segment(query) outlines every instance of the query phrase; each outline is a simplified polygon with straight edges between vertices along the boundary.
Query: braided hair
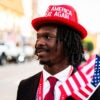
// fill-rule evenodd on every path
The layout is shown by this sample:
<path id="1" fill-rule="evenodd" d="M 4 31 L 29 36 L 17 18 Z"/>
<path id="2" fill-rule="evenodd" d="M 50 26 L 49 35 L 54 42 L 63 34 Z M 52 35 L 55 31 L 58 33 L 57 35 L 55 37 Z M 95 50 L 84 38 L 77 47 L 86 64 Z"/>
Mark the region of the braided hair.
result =
<path id="1" fill-rule="evenodd" d="M 58 43 L 58 41 L 62 41 L 63 43 L 63 49 L 64 53 L 67 58 L 68 61 L 70 65 L 77 66 L 81 63 L 83 56 L 84 50 L 83 52 L 83 47 L 81 41 L 81 34 L 77 31 L 73 29 L 72 28 L 67 26 L 67 27 L 63 25 L 57 25 L 57 39 L 56 43 Z"/>

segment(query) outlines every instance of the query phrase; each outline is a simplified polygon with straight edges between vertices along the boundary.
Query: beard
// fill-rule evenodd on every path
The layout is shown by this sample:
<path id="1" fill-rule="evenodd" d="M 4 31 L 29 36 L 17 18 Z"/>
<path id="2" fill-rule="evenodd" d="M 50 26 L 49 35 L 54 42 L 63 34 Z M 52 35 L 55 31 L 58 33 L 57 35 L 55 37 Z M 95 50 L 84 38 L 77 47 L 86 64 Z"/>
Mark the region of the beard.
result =
<path id="1" fill-rule="evenodd" d="M 50 67 L 52 65 L 51 61 L 40 61 L 41 66 L 42 65 L 46 65 Z"/>
<path id="2" fill-rule="evenodd" d="M 50 61 L 40 61 L 40 64 L 45 65 L 51 65 Z"/>
<path id="3" fill-rule="evenodd" d="M 52 65 L 52 61 L 48 59 L 49 60 L 44 59 L 46 60 L 41 60 L 39 59 L 40 57 L 38 55 L 38 51 L 41 50 L 47 53 L 48 55 L 51 51 L 51 49 L 50 48 L 46 48 L 41 46 L 41 47 L 36 48 L 35 51 L 35 55 L 37 55 L 39 61 L 40 64 L 43 65 L 51 66 Z"/>
<path id="4" fill-rule="evenodd" d="M 41 48 L 43 47 L 40 48 L 36 48 L 35 50 L 35 54 L 38 58 L 39 61 L 38 50 L 42 50 L 46 52 L 46 53 L 50 53 L 50 50 L 49 49 Z M 52 61 L 41 61 L 40 59 L 40 64 L 45 65 L 51 64 L 49 63 Z"/>

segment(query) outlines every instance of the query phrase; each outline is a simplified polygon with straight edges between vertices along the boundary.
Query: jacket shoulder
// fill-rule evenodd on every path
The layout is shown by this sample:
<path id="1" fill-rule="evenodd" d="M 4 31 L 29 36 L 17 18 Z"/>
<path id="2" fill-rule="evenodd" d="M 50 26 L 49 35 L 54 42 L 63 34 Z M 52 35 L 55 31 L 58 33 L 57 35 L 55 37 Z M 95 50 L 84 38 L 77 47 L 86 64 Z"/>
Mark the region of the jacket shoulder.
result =
<path id="1" fill-rule="evenodd" d="M 38 80 L 38 78 L 39 80 L 42 72 L 40 72 L 28 78 L 21 81 L 20 84 L 27 85 L 32 83 Z"/>
<path id="2" fill-rule="evenodd" d="M 28 78 L 21 81 L 18 87 L 17 96 L 17 100 L 35 100 L 38 86 L 40 78 L 42 72 L 40 72 Z"/>

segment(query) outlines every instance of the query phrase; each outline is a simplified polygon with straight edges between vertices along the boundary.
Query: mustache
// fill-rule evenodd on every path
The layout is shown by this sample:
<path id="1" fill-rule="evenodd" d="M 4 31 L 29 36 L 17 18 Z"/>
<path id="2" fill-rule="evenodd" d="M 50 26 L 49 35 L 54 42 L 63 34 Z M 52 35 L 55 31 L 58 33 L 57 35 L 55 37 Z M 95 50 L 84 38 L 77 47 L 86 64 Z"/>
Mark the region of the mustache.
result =
<path id="1" fill-rule="evenodd" d="M 38 47 L 36 48 L 35 49 L 35 54 L 38 55 L 36 54 L 42 51 L 49 52 L 50 50 L 48 48 Z"/>

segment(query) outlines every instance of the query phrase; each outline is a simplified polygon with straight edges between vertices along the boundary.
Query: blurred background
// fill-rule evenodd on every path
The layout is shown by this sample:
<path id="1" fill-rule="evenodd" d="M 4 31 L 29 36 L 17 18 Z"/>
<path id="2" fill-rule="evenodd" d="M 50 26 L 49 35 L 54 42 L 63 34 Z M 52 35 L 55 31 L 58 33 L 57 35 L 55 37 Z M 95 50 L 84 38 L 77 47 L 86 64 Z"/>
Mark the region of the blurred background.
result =
<path id="1" fill-rule="evenodd" d="M 34 29 L 32 28 L 31 24 L 31 20 L 37 17 L 42 16 L 44 15 L 47 8 L 50 4 L 69 4 L 73 6 L 76 9 L 78 16 L 79 23 L 83 25 L 86 29 L 88 31 L 88 35 L 86 39 L 82 40 L 83 48 L 84 46 L 85 58 L 87 59 L 92 55 L 96 54 L 100 55 L 100 9 L 99 0 L 73 0 L 25 0 L 0 0 L 0 100 L 16 100 L 16 97 L 18 85 L 21 80 L 30 76 L 33 75 L 38 72 L 42 69 L 41 64 L 40 66 L 37 59 L 36 61 L 36 57 L 34 54 L 35 48 L 34 48 L 36 40 L 36 33 Z"/>

